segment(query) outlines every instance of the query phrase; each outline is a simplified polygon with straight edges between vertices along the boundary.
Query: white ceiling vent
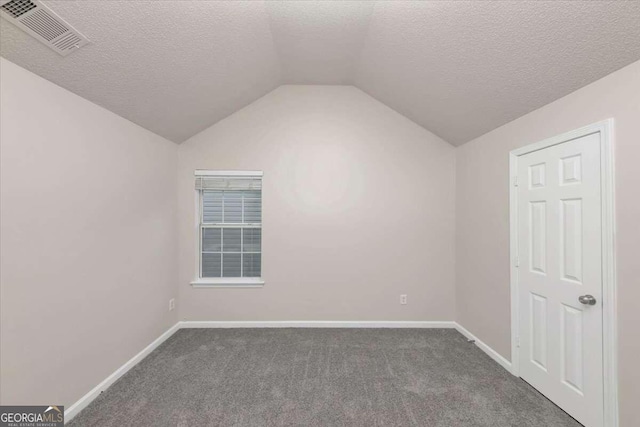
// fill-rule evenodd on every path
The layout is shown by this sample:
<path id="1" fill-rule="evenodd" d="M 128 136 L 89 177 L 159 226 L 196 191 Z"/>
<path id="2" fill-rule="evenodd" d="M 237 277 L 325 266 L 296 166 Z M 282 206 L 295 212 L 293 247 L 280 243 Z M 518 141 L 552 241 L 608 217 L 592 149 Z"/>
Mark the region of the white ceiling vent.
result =
<path id="1" fill-rule="evenodd" d="M 88 39 L 59 17 L 39 0 L 0 0 L 0 12 L 4 18 L 11 22 L 61 55 L 65 56 L 83 46 L 89 43 Z"/>

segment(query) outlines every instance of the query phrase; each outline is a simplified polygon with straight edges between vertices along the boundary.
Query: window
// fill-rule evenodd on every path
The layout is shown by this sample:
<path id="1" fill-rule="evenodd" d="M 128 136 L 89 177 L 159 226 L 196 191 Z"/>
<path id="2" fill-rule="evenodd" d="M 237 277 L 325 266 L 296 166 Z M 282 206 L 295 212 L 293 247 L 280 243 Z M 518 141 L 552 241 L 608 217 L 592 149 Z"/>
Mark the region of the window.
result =
<path id="1" fill-rule="evenodd" d="M 194 285 L 232 285 L 236 284 L 261 285 L 262 255 L 262 172 L 230 172 L 196 171 L 196 189 L 198 194 L 199 208 L 199 276 Z"/>

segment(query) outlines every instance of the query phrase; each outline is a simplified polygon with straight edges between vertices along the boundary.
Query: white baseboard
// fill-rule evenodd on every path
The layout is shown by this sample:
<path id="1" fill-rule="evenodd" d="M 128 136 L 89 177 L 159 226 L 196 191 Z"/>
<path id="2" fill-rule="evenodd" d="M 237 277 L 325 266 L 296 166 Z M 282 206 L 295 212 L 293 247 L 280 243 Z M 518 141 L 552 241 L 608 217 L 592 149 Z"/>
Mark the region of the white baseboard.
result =
<path id="1" fill-rule="evenodd" d="M 456 323 L 451 321 L 182 321 L 180 328 L 456 328 Z"/>
<path id="2" fill-rule="evenodd" d="M 178 322 L 170 328 L 145 348 L 129 360 L 99 384 L 76 402 L 64 411 L 65 422 L 68 422 L 93 401 L 101 392 L 105 390 L 126 373 L 149 354 L 158 347 L 171 336 L 180 328 L 180 322 Z"/>
<path id="3" fill-rule="evenodd" d="M 459 324 L 455 322 L 455 328 L 463 335 L 468 339 L 474 340 L 476 345 L 490 357 L 503 367 L 512 374 L 512 365 L 510 361 L 505 358 L 475 336 L 465 328 Z"/>
<path id="4" fill-rule="evenodd" d="M 67 409 L 65 411 L 65 421 L 69 421 L 94 400 L 100 393 L 106 389 L 170 337 L 179 329 L 186 328 L 454 328 L 469 339 L 474 339 L 476 345 L 504 368 L 511 372 L 511 363 L 456 322 L 452 321 L 182 321 L 177 323 L 119 368 L 113 373 Z"/>

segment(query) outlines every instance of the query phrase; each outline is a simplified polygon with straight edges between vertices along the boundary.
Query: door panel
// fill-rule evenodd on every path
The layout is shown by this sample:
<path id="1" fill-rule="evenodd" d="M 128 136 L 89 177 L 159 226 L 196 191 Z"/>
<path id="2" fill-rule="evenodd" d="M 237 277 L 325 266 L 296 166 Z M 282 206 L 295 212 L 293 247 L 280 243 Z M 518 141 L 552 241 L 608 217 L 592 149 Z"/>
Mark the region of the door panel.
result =
<path id="1" fill-rule="evenodd" d="M 517 194 L 518 220 L 518 259 L 520 374 L 523 378 L 587 427 L 603 426 L 602 307 L 602 281 L 600 173 L 600 135 L 596 133 L 524 155 L 518 157 L 518 185 Z M 595 306 L 579 302 L 578 297 L 591 294 L 596 300 Z"/>
<path id="2" fill-rule="evenodd" d="M 562 367 L 561 380 L 566 384 L 574 388 L 577 392 L 582 393 L 583 385 L 583 374 L 582 355 L 583 351 L 582 338 L 582 311 L 563 304 L 561 314 L 562 325 L 561 326 L 561 355 Z"/>
<path id="3" fill-rule="evenodd" d="M 536 201 L 534 202 L 530 202 L 530 216 L 531 222 L 530 226 L 531 246 L 530 250 L 531 256 L 530 264 L 532 272 L 545 273 L 546 267 L 546 247 L 546 235 L 547 231 L 546 222 L 546 201 Z"/>
<path id="4" fill-rule="evenodd" d="M 560 236 L 560 250 L 561 260 L 560 264 L 562 271 L 562 278 L 566 280 L 571 280 L 581 284 L 582 272 L 582 199 L 560 200 L 560 223 L 561 227 Z"/>
<path id="5" fill-rule="evenodd" d="M 548 341 L 547 332 L 547 298 L 531 293 L 531 335 L 530 339 L 531 343 L 531 361 L 536 364 L 540 368 L 546 372 L 547 370 L 547 345 Z"/>

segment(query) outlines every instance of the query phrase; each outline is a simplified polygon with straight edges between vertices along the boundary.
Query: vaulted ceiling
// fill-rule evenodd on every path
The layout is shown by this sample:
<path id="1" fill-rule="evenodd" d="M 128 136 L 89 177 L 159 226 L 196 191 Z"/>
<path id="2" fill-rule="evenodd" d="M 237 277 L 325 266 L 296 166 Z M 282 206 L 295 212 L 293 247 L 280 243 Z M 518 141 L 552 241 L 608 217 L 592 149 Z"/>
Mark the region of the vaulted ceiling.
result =
<path id="1" fill-rule="evenodd" d="M 63 58 L 6 21 L 1 19 L 1 53 L 5 58 L 178 144 L 283 84 L 330 84 L 353 85 L 457 146 L 569 93 L 640 58 L 640 1 L 561 1 L 425 1 L 421 2 L 315 1 L 139 1 L 45 1 L 50 8 L 90 39 L 92 43 Z"/>

